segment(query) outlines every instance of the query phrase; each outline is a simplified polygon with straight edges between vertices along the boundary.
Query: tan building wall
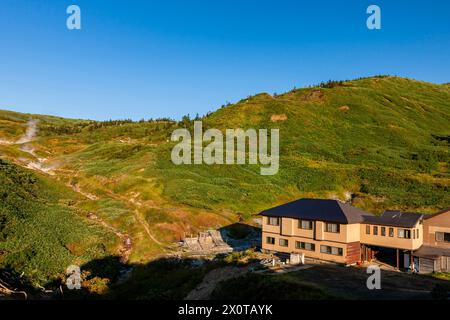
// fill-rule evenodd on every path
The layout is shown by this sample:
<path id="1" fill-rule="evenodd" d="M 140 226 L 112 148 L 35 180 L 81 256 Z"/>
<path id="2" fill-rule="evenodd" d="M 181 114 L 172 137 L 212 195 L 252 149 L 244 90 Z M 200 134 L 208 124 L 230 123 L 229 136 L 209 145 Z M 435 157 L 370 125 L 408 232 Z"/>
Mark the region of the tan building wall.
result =
<path id="1" fill-rule="evenodd" d="M 340 233 L 326 232 L 325 222 L 319 221 L 314 221 L 312 230 L 307 230 L 299 228 L 299 220 L 291 218 L 280 218 L 279 222 L 279 226 L 268 225 L 269 217 L 263 217 L 263 221 L 262 248 L 270 251 L 286 253 L 304 253 L 306 257 L 342 263 L 348 262 L 347 256 L 355 256 L 355 247 L 359 250 L 360 224 L 349 224 L 351 225 L 340 224 Z M 324 253 L 321 252 L 321 246 L 329 246 L 342 249 L 342 256 Z M 296 248 L 296 242 L 303 242 L 315 245 L 315 251 Z M 284 239 L 289 242 L 287 247 L 280 245 L 280 239 Z M 267 244 L 267 237 L 271 237 L 275 239 L 275 244 Z"/>
<path id="2" fill-rule="evenodd" d="M 373 235 L 373 229 L 374 225 L 370 225 L 370 234 L 366 234 L 366 224 L 341 224 L 339 233 L 326 232 L 325 222 L 319 221 L 315 221 L 312 231 L 299 228 L 299 220 L 291 218 L 279 218 L 279 226 L 268 225 L 269 217 L 263 217 L 263 234 L 262 245 L 263 249 L 277 252 L 290 253 L 305 253 L 306 257 L 342 263 L 353 262 L 357 259 L 360 243 L 363 244 L 391 248 L 395 248 L 407 250 L 417 250 L 422 246 L 424 237 L 424 227 L 422 223 L 418 223 L 414 228 L 403 228 L 384 226 L 378 225 L 378 235 Z M 343 249 L 343 256 L 322 253 L 320 247 L 324 245 Z M 295 247 L 297 241 L 314 244 L 315 248 L 315 252 Z M 410 230 L 411 234 L 411 239 L 398 238 L 398 229 Z M 288 241 L 288 247 L 280 245 L 280 239 L 284 239 Z M 267 243 L 267 237 L 271 237 L 275 239 L 275 243 L 271 244 Z M 393 228 L 394 233 L 393 237 L 389 237 L 389 228 Z M 386 228 L 386 235 L 382 236 L 381 227 Z M 441 217 L 435 223 L 441 225 Z M 431 224 L 427 230 L 434 230 Z M 351 255 L 352 259 L 348 259 Z"/>
<path id="3" fill-rule="evenodd" d="M 377 246 L 391 248 L 395 248 L 407 250 L 417 250 L 422 246 L 423 242 L 423 225 L 419 223 L 413 228 L 402 228 L 386 226 L 363 224 L 361 224 L 360 233 L 360 241 L 364 244 Z M 400 229 L 410 230 L 411 234 L 411 239 L 398 238 L 398 230 Z M 390 227 L 394 229 L 393 237 L 389 237 L 389 231 Z M 386 235 L 382 236 L 381 230 L 382 226 L 386 228 Z M 378 235 L 374 235 L 374 226 L 378 226 Z M 366 229 L 368 225 L 370 228 L 370 234 L 367 234 Z M 413 238 L 414 233 L 415 233 L 416 237 L 417 238 Z M 414 228 L 416 232 L 413 232 Z"/>
<path id="4" fill-rule="evenodd" d="M 342 263 L 346 263 L 347 249 L 347 243 L 338 243 L 330 241 L 318 241 L 311 238 L 306 238 L 295 236 L 285 236 L 278 234 L 263 232 L 262 235 L 262 249 L 268 250 L 276 252 L 289 253 L 304 253 L 306 257 L 311 258 Z M 329 254 L 321 253 L 321 246 L 323 245 L 340 248 L 342 249 L 342 256 L 335 255 Z M 296 249 L 296 241 L 301 242 L 310 243 L 315 245 L 315 250 L 311 251 L 302 249 Z M 288 246 L 286 247 L 280 245 L 280 239 L 284 239 L 288 241 Z M 275 239 L 275 243 L 273 245 L 267 243 L 267 237 L 271 237 Z"/>
<path id="5" fill-rule="evenodd" d="M 436 241 L 436 232 L 450 233 L 450 210 L 447 211 L 427 219 L 424 219 L 424 225 L 423 223 L 424 231 L 424 244 L 428 245 L 441 247 L 446 248 L 450 248 L 450 243 L 446 242 Z"/>
<path id="6" fill-rule="evenodd" d="M 274 233 L 276 233 L 287 236 L 296 236 L 320 240 L 346 243 L 353 242 L 360 242 L 360 224 L 341 224 L 339 233 L 326 232 L 325 222 L 319 221 L 314 221 L 314 226 L 312 230 L 307 230 L 299 228 L 299 220 L 291 218 L 280 218 L 280 226 L 273 226 L 268 224 L 268 218 L 264 216 L 263 223 L 263 231 Z"/>

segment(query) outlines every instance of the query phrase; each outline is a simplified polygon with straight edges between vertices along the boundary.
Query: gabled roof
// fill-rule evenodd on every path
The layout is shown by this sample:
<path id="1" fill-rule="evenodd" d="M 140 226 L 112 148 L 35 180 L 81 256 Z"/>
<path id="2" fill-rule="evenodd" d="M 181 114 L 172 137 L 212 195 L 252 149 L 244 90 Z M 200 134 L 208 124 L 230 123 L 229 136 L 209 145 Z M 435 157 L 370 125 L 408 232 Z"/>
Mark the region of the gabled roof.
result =
<path id="1" fill-rule="evenodd" d="M 424 219 L 429 219 L 442 214 L 450 212 L 450 207 L 446 209 L 445 209 L 434 214 L 428 215 L 425 216 Z"/>
<path id="2" fill-rule="evenodd" d="M 380 216 L 365 217 L 364 223 L 369 224 L 383 225 L 390 226 L 409 228 L 413 228 L 423 217 L 423 215 L 418 213 L 414 213 L 397 211 L 386 211 Z"/>
<path id="3" fill-rule="evenodd" d="M 347 204 L 344 203 L 337 200 L 313 199 L 300 199 L 295 201 L 272 208 L 264 211 L 259 214 L 263 216 L 282 217 L 309 220 L 315 220 L 345 224 L 359 223 L 364 221 L 364 216 L 373 216 L 371 214 Z"/>

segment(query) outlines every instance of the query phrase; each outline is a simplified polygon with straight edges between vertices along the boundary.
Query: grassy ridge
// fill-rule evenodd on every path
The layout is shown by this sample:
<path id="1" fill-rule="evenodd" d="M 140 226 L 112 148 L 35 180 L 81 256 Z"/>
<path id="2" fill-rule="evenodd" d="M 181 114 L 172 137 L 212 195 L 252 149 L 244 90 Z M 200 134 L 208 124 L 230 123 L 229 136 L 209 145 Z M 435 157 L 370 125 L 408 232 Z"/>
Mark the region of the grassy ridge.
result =
<path id="1" fill-rule="evenodd" d="M 447 87 L 400 78 L 387 77 L 365 79 L 346 82 L 336 87 L 299 89 L 276 97 L 264 94 L 249 98 L 221 109 L 204 119 L 205 127 L 232 128 L 280 128 L 281 160 L 279 175 L 271 177 L 260 177 L 256 167 L 176 167 L 170 164 L 167 150 L 158 151 L 159 161 L 155 164 L 161 171 L 160 177 L 165 183 L 165 196 L 195 206 L 201 204 L 211 209 L 219 206 L 230 207 L 250 214 L 272 203 L 299 196 L 342 196 L 346 192 L 354 193 L 356 203 L 364 207 L 378 211 L 391 207 L 428 212 L 450 204 L 448 165 L 450 157 L 448 140 L 450 117 L 450 92 Z M 285 115 L 287 120 L 275 122 L 270 121 L 273 115 Z M 209 190 L 216 190 L 215 197 L 205 197 Z"/>

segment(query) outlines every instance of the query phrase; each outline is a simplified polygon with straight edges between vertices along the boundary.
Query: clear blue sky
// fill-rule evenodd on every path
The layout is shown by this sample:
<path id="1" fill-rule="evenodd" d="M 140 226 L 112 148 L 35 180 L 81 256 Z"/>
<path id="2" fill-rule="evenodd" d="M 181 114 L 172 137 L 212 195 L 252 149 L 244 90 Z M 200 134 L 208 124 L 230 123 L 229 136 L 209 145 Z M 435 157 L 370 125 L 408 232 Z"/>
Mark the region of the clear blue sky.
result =
<path id="1" fill-rule="evenodd" d="M 330 79 L 345 79 L 378 74 L 393 74 L 437 83 L 450 82 L 450 1 L 385 0 L 298 1 L 276 0 L 178 0 L 143 1 L 131 0 L 0 0 L 0 109 L 91 119 L 170 117 L 178 119 L 185 114 L 203 114 L 216 108 L 228 101 L 232 102 L 259 92 L 280 92 Z M 82 12 L 82 31 L 68 31 L 66 27 L 66 7 L 71 4 L 80 5 Z M 366 28 L 366 8 L 371 4 L 378 4 L 382 10 L 382 31 L 371 31 Z"/>

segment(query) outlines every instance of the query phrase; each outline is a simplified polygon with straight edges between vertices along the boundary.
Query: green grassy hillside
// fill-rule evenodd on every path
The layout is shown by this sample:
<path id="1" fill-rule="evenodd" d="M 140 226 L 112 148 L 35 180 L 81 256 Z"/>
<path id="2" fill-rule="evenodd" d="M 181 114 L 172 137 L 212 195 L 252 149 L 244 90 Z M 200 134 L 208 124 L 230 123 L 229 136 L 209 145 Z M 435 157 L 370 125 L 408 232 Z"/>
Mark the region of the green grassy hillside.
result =
<path id="1" fill-rule="evenodd" d="M 173 145 L 169 140 L 174 129 L 185 126 L 192 129 L 193 123 L 186 119 L 179 123 L 167 120 L 98 122 L 29 115 L 0 111 L 0 156 L 17 164 L 45 171 L 53 176 L 46 177 L 70 188 L 78 195 L 73 208 L 94 213 L 111 226 L 131 236 L 133 240 L 132 262 L 144 261 L 170 250 L 169 244 L 186 234 L 207 228 L 229 224 L 237 220 L 238 215 L 249 219 L 262 209 L 300 197 L 331 197 L 343 199 L 353 198 L 353 205 L 378 213 L 388 208 L 429 213 L 450 205 L 449 147 L 450 127 L 450 87 L 396 77 L 374 77 L 344 82 L 332 82 L 314 87 L 293 90 L 281 95 L 260 94 L 226 106 L 202 118 L 205 128 L 280 128 L 280 172 L 274 176 L 261 176 L 257 165 L 232 166 L 204 165 L 176 166 L 170 161 L 170 152 Z M 22 146 L 11 143 L 25 133 L 27 121 L 31 118 L 40 120 L 38 135 L 27 145 L 34 150 L 28 153 Z"/>
<path id="2" fill-rule="evenodd" d="M 77 198 L 71 191 L 62 187 L 45 177 L 20 168 L 4 160 L 0 160 L 0 267 L 21 274 L 33 282 L 42 285 L 64 273 L 65 269 L 72 264 L 83 264 L 95 258 L 102 258 L 113 253 L 116 245 L 116 240 L 114 236 L 100 227 L 88 222 L 84 217 L 71 206 Z"/>

